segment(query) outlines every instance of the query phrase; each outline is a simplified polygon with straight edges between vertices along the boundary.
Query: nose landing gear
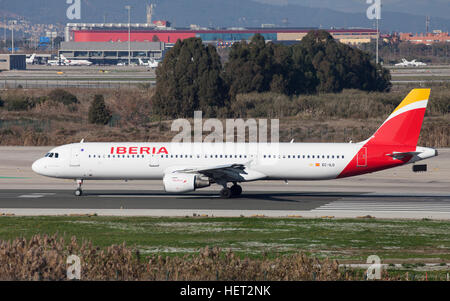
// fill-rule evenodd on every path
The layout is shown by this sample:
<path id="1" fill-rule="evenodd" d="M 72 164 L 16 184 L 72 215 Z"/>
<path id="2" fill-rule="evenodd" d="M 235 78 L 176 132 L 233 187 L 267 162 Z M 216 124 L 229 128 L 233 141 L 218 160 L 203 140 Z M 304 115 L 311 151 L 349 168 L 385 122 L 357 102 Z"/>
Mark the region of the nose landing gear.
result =
<path id="1" fill-rule="evenodd" d="M 82 196 L 83 193 L 82 188 L 83 180 L 79 179 L 76 180 L 77 184 L 77 188 L 74 193 L 76 197 L 77 196 Z"/>

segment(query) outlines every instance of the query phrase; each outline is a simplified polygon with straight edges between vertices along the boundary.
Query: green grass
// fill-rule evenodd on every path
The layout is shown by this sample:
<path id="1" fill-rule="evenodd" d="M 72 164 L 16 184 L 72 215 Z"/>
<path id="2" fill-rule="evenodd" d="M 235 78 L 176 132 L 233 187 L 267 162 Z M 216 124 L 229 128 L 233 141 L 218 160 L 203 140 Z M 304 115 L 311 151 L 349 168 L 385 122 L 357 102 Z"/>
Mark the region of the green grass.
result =
<path id="1" fill-rule="evenodd" d="M 357 220 L 303 219 L 299 218 L 285 219 L 250 218 L 195 218 L 95 217 L 0 217 L 0 240 L 9 240 L 22 236 L 28 238 L 35 234 L 53 234 L 57 232 L 67 239 L 74 235 L 81 239 L 91 240 L 93 244 L 102 247 L 125 242 L 129 246 L 136 246 L 145 255 L 157 253 L 172 256 L 179 256 L 192 253 L 205 246 L 218 246 L 224 249 L 231 248 L 237 255 L 258 258 L 264 255 L 271 257 L 302 251 L 321 258 L 328 257 L 346 261 L 364 261 L 370 255 L 378 255 L 384 263 L 391 262 L 450 262 L 450 223 L 445 221 L 427 221 Z"/>

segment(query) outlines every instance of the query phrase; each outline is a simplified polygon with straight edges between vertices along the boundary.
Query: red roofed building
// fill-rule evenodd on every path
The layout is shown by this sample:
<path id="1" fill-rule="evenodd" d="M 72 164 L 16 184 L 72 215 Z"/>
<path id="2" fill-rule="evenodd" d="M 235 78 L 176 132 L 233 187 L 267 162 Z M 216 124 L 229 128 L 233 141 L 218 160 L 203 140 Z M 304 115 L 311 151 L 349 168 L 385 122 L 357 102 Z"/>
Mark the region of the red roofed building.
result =
<path id="1" fill-rule="evenodd" d="M 411 33 L 400 33 L 400 41 L 405 42 L 409 42 L 415 44 L 424 44 L 429 45 L 437 43 L 443 43 L 450 42 L 450 36 L 448 32 L 444 32 L 437 30 L 436 30 L 432 32 L 434 33 L 422 34 L 418 34 L 414 35 Z"/>

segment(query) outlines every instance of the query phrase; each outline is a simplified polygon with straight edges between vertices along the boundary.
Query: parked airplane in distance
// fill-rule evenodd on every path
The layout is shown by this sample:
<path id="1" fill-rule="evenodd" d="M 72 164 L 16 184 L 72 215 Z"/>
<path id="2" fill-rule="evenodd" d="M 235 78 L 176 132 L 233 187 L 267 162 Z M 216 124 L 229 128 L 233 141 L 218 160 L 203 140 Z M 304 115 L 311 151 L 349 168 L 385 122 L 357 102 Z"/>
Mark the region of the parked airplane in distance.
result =
<path id="1" fill-rule="evenodd" d="M 401 63 L 394 64 L 396 65 L 394 66 L 407 67 L 414 67 L 425 66 L 428 64 L 421 62 L 417 62 L 416 59 L 415 59 L 411 61 L 407 61 L 407 60 L 403 58 Z"/>
<path id="2" fill-rule="evenodd" d="M 166 193 L 181 193 L 192 192 L 199 188 L 207 187 L 214 183 L 223 186 L 220 194 L 224 198 L 241 195 L 243 189 L 237 183 L 261 180 L 326 180 L 356 176 L 413 163 L 439 155 L 436 149 L 417 146 L 423 120 L 431 89 L 413 89 L 372 136 L 363 142 L 355 143 L 163 143 L 87 143 L 83 142 L 60 146 L 51 150 L 42 158 L 33 163 L 32 170 L 38 174 L 50 177 L 77 180 L 76 196 L 82 195 L 82 184 L 84 180 L 129 180 L 162 179 Z M 228 187 L 229 182 L 234 185 Z"/>
<path id="3" fill-rule="evenodd" d="M 150 61 L 149 59 L 147 63 L 146 63 L 141 59 L 139 59 L 139 65 L 141 66 L 145 66 L 149 67 L 153 69 L 158 67 L 159 63 L 158 61 L 151 59 Z"/>
<path id="4" fill-rule="evenodd" d="M 36 55 L 34 52 L 29 58 L 26 58 L 26 64 L 34 64 L 34 62 Z"/>
<path id="5" fill-rule="evenodd" d="M 67 59 L 64 55 L 61 54 L 60 56 L 61 60 L 65 65 L 70 66 L 89 66 L 93 64 L 91 61 L 87 60 L 71 60 Z"/>
<path id="6" fill-rule="evenodd" d="M 65 65 L 63 61 L 59 58 L 55 60 L 48 60 L 47 63 L 48 66 L 61 66 Z"/>

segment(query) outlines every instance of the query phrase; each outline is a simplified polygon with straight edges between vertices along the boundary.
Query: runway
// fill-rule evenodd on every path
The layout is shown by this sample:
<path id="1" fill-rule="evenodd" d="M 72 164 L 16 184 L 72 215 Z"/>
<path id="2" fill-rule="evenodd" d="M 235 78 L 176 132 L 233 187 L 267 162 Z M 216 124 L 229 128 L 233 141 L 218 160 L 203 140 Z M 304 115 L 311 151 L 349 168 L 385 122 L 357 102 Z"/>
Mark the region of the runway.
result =
<path id="1" fill-rule="evenodd" d="M 0 214 L 9 214 L 30 216 L 45 215 L 66 215 L 89 214 L 116 216 L 183 216 L 204 215 L 220 217 L 260 216 L 275 217 L 324 217 L 351 218 L 369 216 L 377 218 L 410 219 L 420 219 L 424 218 L 450 220 L 450 149 L 440 149 L 438 157 L 425 161 L 428 165 L 428 173 L 412 173 L 411 165 L 372 174 L 351 178 L 327 181 L 302 181 L 285 183 L 281 181 L 262 181 L 242 184 L 244 192 L 240 198 L 222 199 L 217 195 L 221 187 L 214 186 L 184 195 L 176 195 L 166 194 L 163 190 L 162 181 L 86 181 L 83 188 L 85 195 L 76 198 L 73 193 L 75 185 L 73 181 L 54 179 L 39 176 L 33 173 L 30 167 L 32 162 L 43 155 L 50 147 L 0 147 Z"/>
<path id="2" fill-rule="evenodd" d="M 167 194 L 162 191 L 90 191 L 81 197 L 75 197 L 70 190 L 32 190 L 28 191 L 14 190 L 1 190 L 0 195 L 0 212 L 4 214 L 10 214 L 31 216 L 38 215 L 55 215 L 88 214 L 124 216 L 207 216 L 231 217 L 248 216 L 287 217 L 299 216 L 306 217 L 325 217 L 350 218 L 368 216 L 382 218 L 419 218 L 450 219 L 450 195 L 438 194 L 384 194 L 365 192 L 340 192 L 304 193 L 269 191 L 251 191 L 238 198 L 222 199 L 216 194 L 208 191 L 183 195 L 175 195 Z"/>

